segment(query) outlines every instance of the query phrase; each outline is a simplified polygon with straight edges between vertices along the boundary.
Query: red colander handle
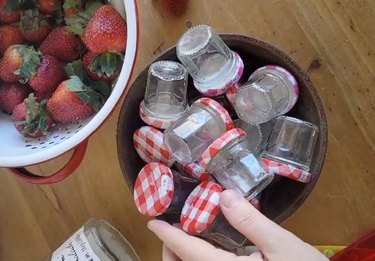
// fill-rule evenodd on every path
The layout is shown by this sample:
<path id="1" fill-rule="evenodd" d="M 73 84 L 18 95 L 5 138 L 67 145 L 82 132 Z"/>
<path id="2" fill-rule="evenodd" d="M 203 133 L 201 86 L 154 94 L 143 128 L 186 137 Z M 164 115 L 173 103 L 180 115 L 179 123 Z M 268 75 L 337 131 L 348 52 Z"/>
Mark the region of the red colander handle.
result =
<path id="1" fill-rule="evenodd" d="M 77 147 L 75 147 L 72 155 L 70 159 L 66 164 L 66 165 L 59 170 L 53 174 L 49 176 L 40 176 L 32 173 L 25 168 L 24 167 L 10 168 L 9 169 L 15 176 L 29 183 L 36 184 L 50 184 L 58 182 L 68 177 L 75 171 L 82 161 L 84 157 L 88 144 L 88 140 L 84 140 L 84 141 L 80 143 Z"/>

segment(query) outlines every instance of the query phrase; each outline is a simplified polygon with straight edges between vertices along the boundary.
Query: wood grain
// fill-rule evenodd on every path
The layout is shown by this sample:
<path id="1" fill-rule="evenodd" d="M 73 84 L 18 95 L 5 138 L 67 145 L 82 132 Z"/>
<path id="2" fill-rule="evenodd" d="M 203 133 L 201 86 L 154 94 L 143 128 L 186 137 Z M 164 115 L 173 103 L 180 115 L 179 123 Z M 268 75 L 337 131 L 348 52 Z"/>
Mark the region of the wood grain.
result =
<path id="1" fill-rule="evenodd" d="M 214 26 L 218 32 L 235 32 L 253 36 L 275 45 L 287 53 L 307 70 L 322 99 L 327 115 L 329 126 L 329 149 L 321 178 L 312 194 L 300 209 L 282 225 L 311 244 L 347 244 L 375 226 L 375 172 L 375 104 L 375 36 L 373 26 L 373 16 L 375 9 L 375 2 L 370 0 L 275 0 L 271 1 L 239 0 L 191 0 L 186 14 L 178 18 L 169 16 L 160 10 L 157 0 L 138 0 L 141 25 L 140 47 L 134 77 L 150 62 L 163 51 L 174 44 L 178 38 L 189 26 L 204 23 Z M 132 196 L 125 184 L 117 160 L 115 132 L 119 108 L 115 112 L 102 128 L 91 138 L 87 155 L 76 173 L 67 180 L 54 185 L 42 186 L 29 185 L 16 179 L 5 169 L 0 169 L 0 260 L 40 260 L 56 248 L 74 231 L 92 216 L 106 219 L 121 230 L 132 243 L 143 260 L 161 260 L 161 243 L 146 228 L 147 219 L 138 214 L 132 202 Z M 69 154 L 57 159 L 30 169 L 47 174 L 65 162 Z"/>

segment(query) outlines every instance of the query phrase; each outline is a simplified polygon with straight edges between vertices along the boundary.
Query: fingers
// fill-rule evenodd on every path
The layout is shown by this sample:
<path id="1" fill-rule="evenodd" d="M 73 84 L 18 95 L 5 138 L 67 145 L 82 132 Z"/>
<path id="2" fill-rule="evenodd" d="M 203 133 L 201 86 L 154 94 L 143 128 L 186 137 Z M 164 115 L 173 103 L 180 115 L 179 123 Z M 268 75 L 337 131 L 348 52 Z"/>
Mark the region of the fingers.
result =
<path id="1" fill-rule="evenodd" d="M 234 259 L 235 255 L 222 250 L 216 248 L 207 242 L 203 240 L 193 236 L 187 234 L 178 228 L 174 227 L 163 221 L 157 220 L 151 220 L 148 224 L 148 228 L 156 234 L 164 243 L 164 244 L 180 258 L 183 260 L 213 260 L 217 261 L 224 260 L 229 260 Z"/>
<path id="2" fill-rule="evenodd" d="M 164 243 L 163 245 L 162 260 L 165 261 L 177 261 L 181 260 L 167 247 Z"/>
<path id="3" fill-rule="evenodd" d="M 253 242 L 264 254 L 275 252 L 283 248 L 285 240 L 296 240 L 297 238 L 289 232 L 285 230 L 267 218 L 258 211 L 250 204 L 238 193 L 232 190 L 227 190 L 222 192 L 220 198 L 220 206 L 223 213 L 231 225 Z"/>

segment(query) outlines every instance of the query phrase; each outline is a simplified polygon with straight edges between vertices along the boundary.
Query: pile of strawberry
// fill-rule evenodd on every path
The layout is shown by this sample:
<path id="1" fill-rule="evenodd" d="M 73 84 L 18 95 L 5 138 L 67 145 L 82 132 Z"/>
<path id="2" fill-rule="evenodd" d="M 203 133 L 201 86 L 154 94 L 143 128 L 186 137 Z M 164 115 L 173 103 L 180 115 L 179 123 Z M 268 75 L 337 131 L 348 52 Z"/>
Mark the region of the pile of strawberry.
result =
<path id="1" fill-rule="evenodd" d="M 123 57 L 126 45 L 126 22 L 122 17 L 112 6 L 105 2 L 76 0 L 0 0 L 0 108 L 4 113 L 11 114 L 16 128 L 26 137 L 42 137 L 47 135 L 55 124 L 71 122 L 87 118 L 100 109 L 111 93 L 111 83 L 119 74 L 123 61 Z"/>

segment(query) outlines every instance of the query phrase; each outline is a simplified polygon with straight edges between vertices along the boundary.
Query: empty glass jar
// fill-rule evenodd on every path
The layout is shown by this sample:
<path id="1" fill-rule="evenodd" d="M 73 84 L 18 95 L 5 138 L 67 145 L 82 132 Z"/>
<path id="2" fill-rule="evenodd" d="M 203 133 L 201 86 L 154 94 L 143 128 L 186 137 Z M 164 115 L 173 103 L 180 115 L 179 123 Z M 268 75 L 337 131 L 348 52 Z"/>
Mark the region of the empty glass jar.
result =
<path id="1" fill-rule="evenodd" d="M 236 128 L 226 132 L 212 143 L 203 153 L 201 157 L 200 164 L 207 169 L 209 173 L 213 175 L 223 187 L 238 191 L 245 199 L 250 199 L 259 193 L 267 186 L 270 184 L 273 178 L 273 173 L 269 173 L 264 170 L 262 165 L 254 155 L 248 148 L 246 137 L 246 133 L 242 129 Z"/>
<path id="2" fill-rule="evenodd" d="M 273 65 L 268 65 L 258 69 L 250 76 L 249 81 L 239 88 L 236 96 L 234 100 L 234 107 L 240 119 L 254 125 L 266 122 L 279 115 L 287 113 L 295 104 L 298 98 L 299 90 L 297 82 L 293 75 L 282 67 Z"/>
<path id="3" fill-rule="evenodd" d="M 172 61 L 161 61 L 151 64 L 148 73 L 148 75 L 145 96 L 140 106 L 140 115 L 143 121 L 150 125 L 161 129 L 165 129 L 187 110 L 188 107 L 187 102 L 187 89 L 188 73 L 186 69 L 182 64 Z"/>
<path id="4" fill-rule="evenodd" d="M 214 242 L 227 249 L 234 249 L 242 246 L 247 238 L 232 227 L 221 212 L 219 205 L 219 200 L 222 189 L 218 184 L 211 181 L 205 181 L 198 185 L 191 193 L 188 197 L 182 210 L 180 220 L 181 228 L 190 234 L 197 235 Z"/>
<path id="5" fill-rule="evenodd" d="M 192 190 L 195 188 L 198 183 L 195 179 L 180 174 L 161 163 L 152 162 L 145 165 L 138 174 L 134 187 L 134 199 L 136 207 L 140 213 L 146 216 L 158 216 L 164 214 L 177 214 L 179 215 L 186 199 Z"/>
<path id="6" fill-rule="evenodd" d="M 224 93 L 231 81 L 238 81 L 242 74 L 243 68 L 243 63 L 239 55 L 231 51 L 221 38 L 216 33 L 213 28 L 207 25 L 198 25 L 191 28 L 180 37 L 176 47 L 178 58 L 186 67 L 193 79 L 195 87 L 203 94 L 211 96 L 216 96 Z"/>
<path id="7" fill-rule="evenodd" d="M 233 128 L 233 122 L 227 111 L 217 102 L 209 98 L 201 98 L 193 103 L 187 113 L 186 113 L 181 117 L 164 132 L 164 142 L 168 149 L 176 160 L 180 163 L 184 164 L 193 162 L 199 159 L 202 153 L 212 142 L 214 140 L 228 130 Z"/>
<path id="8" fill-rule="evenodd" d="M 114 227 L 104 220 L 96 219 L 89 219 L 84 225 L 84 226 L 75 233 L 63 244 L 49 256 L 44 261 L 114 261 L 138 261 L 140 260 L 133 248 L 126 238 Z"/>
<path id="9" fill-rule="evenodd" d="M 308 122 L 291 117 L 283 116 L 277 117 L 266 147 L 262 154 L 263 164 L 268 170 L 280 175 L 302 182 L 306 183 L 310 181 L 311 175 L 309 172 L 313 154 L 318 134 L 318 127 Z"/>

